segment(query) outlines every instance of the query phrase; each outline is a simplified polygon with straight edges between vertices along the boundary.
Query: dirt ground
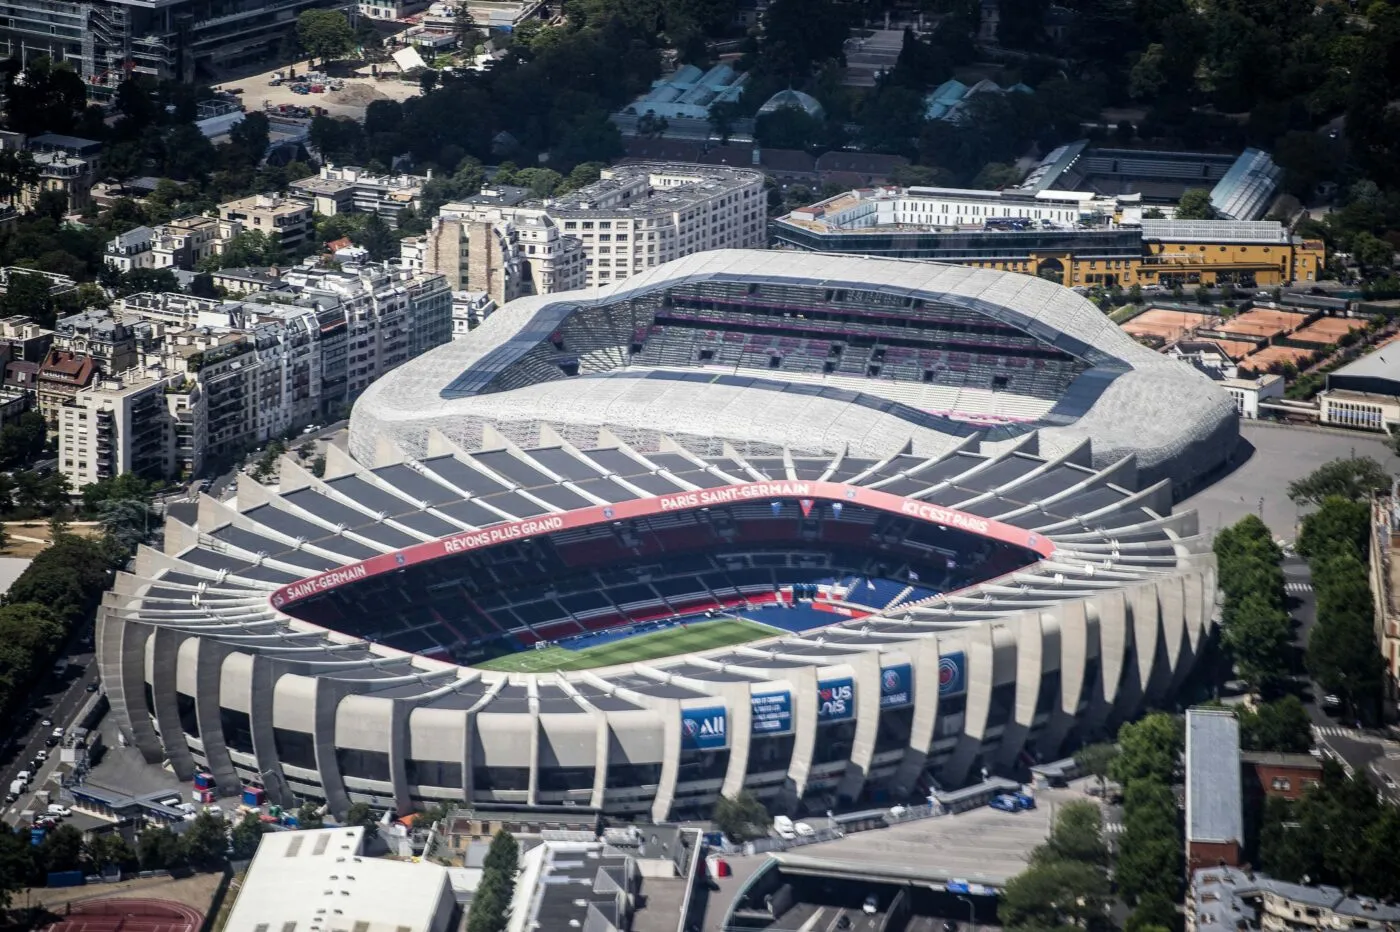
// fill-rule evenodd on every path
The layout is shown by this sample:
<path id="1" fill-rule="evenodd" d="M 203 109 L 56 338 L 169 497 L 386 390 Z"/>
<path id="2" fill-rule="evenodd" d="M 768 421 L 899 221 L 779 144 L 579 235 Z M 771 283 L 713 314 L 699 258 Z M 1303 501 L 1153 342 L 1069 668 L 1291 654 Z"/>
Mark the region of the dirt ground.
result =
<path id="1" fill-rule="evenodd" d="M 60 912 L 64 904 L 77 903 L 103 898 L 154 898 L 175 901 L 207 913 L 223 875 L 219 872 L 195 874 L 184 878 L 161 877 L 128 880 L 112 884 L 100 884 L 63 888 L 32 888 L 17 894 L 12 904 L 16 909 L 29 905 L 43 906 L 51 911 Z"/>
<path id="2" fill-rule="evenodd" d="M 304 95 L 294 93 L 288 83 L 273 87 L 268 83 L 275 72 L 294 68 L 298 75 L 317 70 L 304 60 L 289 66 L 283 66 L 214 86 L 219 90 L 242 89 L 241 98 L 245 110 L 251 111 L 288 104 L 303 107 L 314 105 L 324 107 L 331 116 L 347 116 L 360 121 L 364 119 L 367 106 L 374 100 L 389 99 L 403 101 L 421 94 L 418 84 L 400 82 L 395 73 L 381 79 L 344 77 L 344 86 L 341 91 Z M 332 74 L 340 74 L 343 67 L 333 67 Z M 391 64 L 386 67 L 391 70 L 395 67 Z"/>
<path id="3" fill-rule="evenodd" d="M 33 519 L 24 521 L 10 521 L 2 522 L 8 537 L 8 544 L 0 550 L 0 556 L 30 559 L 49 546 L 52 540 L 48 521 L 43 519 Z M 69 525 L 69 532 L 82 537 L 101 537 L 102 529 L 93 522 L 76 522 Z"/>

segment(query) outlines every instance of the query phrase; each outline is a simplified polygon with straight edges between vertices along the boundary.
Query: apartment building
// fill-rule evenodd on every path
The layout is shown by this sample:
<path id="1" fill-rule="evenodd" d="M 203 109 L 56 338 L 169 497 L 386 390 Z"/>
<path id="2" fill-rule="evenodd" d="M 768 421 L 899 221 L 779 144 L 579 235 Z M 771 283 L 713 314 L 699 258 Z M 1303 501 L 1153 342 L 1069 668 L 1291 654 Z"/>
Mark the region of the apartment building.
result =
<path id="1" fill-rule="evenodd" d="M 0 350 L 7 360 L 21 360 L 38 363 L 46 356 L 54 337 L 54 332 L 43 328 L 27 316 L 14 316 L 0 319 Z"/>
<path id="2" fill-rule="evenodd" d="M 125 72 L 193 83 L 197 69 L 209 73 L 275 59 L 277 51 L 302 10 L 323 5 L 316 0 L 287 0 L 272 5 L 258 0 L 172 0 L 166 3 L 131 4 L 114 0 L 7 0 L 0 21 L 0 55 L 25 62 L 44 55 L 56 63 L 68 64 L 99 93 L 111 91 Z"/>
<path id="3" fill-rule="evenodd" d="M 223 301 L 180 294 L 139 294 L 124 298 L 108 319 L 118 321 L 135 335 L 131 369 L 99 377 L 93 357 L 80 357 L 89 368 L 88 382 L 48 398 L 61 432 L 60 467 L 77 488 L 104 477 L 108 468 L 164 475 L 195 475 L 208 461 L 224 460 L 252 446 L 340 412 L 369 383 L 397 365 L 452 339 L 452 296 L 442 275 L 413 273 L 385 264 L 348 265 L 341 270 L 321 269 L 307 263 L 288 272 L 277 304 L 265 300 Z"/>
<path id="4" fill-rule="evenodd" d="M 313 210 L 312 205 L 300 199 L 274 194 L 258 194 L 221 204 L 217 207 L 220 222 L 219 239 L 227 241 L 243 231 L 261 232 L 277 243 L 286 255 L 293 257 L 313 233 Z"/>
<path id="5" fill-rule="evenodd" d="M 378 174 L 356 166 L 327 166 L 322 167 L 318 175 L 291 182 L 288 186 L 289 196 L 310 203 L 316 214 L 328 216 L 349 212 L 378 214 L 391 226 L 396 226 L 399 212 L 405 208 L 420 207 L 423 186 L 432 176 Z"/>
<path id="6" fill-rule="evenodd" d="M 104 263 L 123 273 L 138 269 L 155 268 L 155 260 L 153 249 L 156 230 L 147 226 L 139 226 L 115 237 L 106 244 L 104 251 Z"/>
<path id="7" fill-rule="evenodd" d="M 53 340 L 54 347 L 71 354 L 90 357 L 101 371 L 108 374 L 124 372 L 136 364 L 136 321 L 129 322 L 99 310 L 89 310 L 63 317 L 56 322 Z"/>
<path id="8" fill-rule="evenodd" d="M 152 241 L 152 267 L 158 269 L 172 269 L 193 270 L 201 261 L 214 255 L 219 245 L 220 224 L 213 218 L 197 215 L 176 218 L 156 228 Z"/>
<path id="9" fill-rule="evenodd" d="M 1276 880 L 1252 871 L 1221 865 L 1194 871 L 1191 876 L 1186 905 L 1186 932 L 1238 932 L 1255 929 L 1271 932 L 1329 932 L 1333 930 L 1393 930 L 1400 922 L 1400 906 L 1329 886 L 1292 883 Z"/>
<path id="10" fill-rule="evenodd" d="M 50 350 L 36 372 L 34 388 L 40 412 L 52 426 L 58 423 L 58 410 L 66 404 L 81 390 L 89 386 L 101 372 L 92 357 L 56 349 Z"/>
<path id="11" fill-rule="evenodd" d="M 1270 221 L 1187 221 L 1143 219 L 1140 196 L 1107 197 L 1079 191 L 1001 191 L 887 186 L 848 191 L 775 219 L 770 230 L 778 246 L 809 251 L 923 259 L 1036 275 L 1067 286 L 1183 286 L 1231 284 L 1251 288 L 1317 280 L 1326 260 L 1323 243 L 1294 237 L 1282 224 Z"/>
<path id="12" fill-rule="evenodd" d="M 58 455 L 61 469 L 76 489 L 126 472 L 153 479 L 197 472 L 203 465 L 197 433 L 202 414 L 199 385 L 180 374 L 167 374 L 158 369 L 102 377 L 74 394 L 58 411 Z"/>
<path id="13" fill-rule="evenodd" d="M 549 215 L 562 227 L 565 236 L 577 238 L 583 245 L 588 286 L 597 286 L 619 281 L 644 270 L 693 253 L 726 248 L 761 248 L 766 240 L 766 195 L 763 175 L 758 171 L 661 162 L 632 164 L 604 170 L 599 181 L 548 204 Z"/>
<path id="14" fill-rule="evenodd" d="M 478 196 L 444 206 L 422 246 L 422 267 L 445 274 L 454 290 L 484 292 L 500 305 L 524 294 L 546 294 L 621 281 L 640 271 L 695 252 L 727 248 L 759 248 L 766 241 L 766 199 L 763 176 L 759 171 L 679 163 L 644 162 L 605 169 L 598 182 L 556 199 L 532 200 L 522 188 L 488 188 Z"/>
<path id="15" fill-rule="evenodd" d="M 26 210 L 31 209 L 37 204 L 40 194 L 46 191 L 57 191 L 65 197 L 67 212 L 80 212 L 92 204 L 92 187 L 97 178 L 97 167 L 94 161 L 60 151 L 35 153 L 33 157 L 38 173 L 36 183 L 24 185 L 20 192 L 19 203 Z"/>

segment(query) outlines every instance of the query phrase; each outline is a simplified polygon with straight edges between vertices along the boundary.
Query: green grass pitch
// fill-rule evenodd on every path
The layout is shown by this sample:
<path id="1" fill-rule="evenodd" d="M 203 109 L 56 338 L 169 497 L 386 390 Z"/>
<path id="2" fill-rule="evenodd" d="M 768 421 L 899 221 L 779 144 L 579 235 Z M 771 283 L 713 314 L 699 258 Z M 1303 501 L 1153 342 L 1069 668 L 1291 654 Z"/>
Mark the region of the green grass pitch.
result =
<path id="1" fill-rule="evenodd" d="M 580 670 L 649 660 L 733 645 L 786 633 L 781 630 L 752 621 L 740 619 L 721 619 L 675 627 L 577 651 L 555 646 L 542 649 L 530 649 L 494 658 L 476 665 L 480 669 L 507 672 L 542 672 Z"/>

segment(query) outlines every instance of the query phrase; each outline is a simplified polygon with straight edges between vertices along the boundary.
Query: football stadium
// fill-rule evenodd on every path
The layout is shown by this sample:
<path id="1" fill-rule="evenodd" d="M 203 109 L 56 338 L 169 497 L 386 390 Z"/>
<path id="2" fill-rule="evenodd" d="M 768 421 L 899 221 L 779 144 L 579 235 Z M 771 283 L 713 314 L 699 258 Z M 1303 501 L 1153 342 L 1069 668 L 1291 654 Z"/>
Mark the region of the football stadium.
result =
<path id="1" fill-rule="evenodd" d="M 693 255 L 596 290 L 517 299 L 459 341 L 432 351 L 375 382 L 354 406 L 348 451 L 330 446 L 320 478 L 286 457 L 275 488 L 241 477 L 232 500 L 202 499 L 167 516 L 163 551 L 144 547 L 104 600 L 97 645 L 107 692 L 125 737 L 151 762 L 167 761 L 181 777 L 207 770 L 223 792 L 261 785 L 273 801 L 324 800 L 337 812 L 358 800 L 407 812 L 438 801 L 594 807 L 613 815 L 661 820 L 704 816 L 719 795 L 746 789 L 798 812 L 897 799 L 1050 760 L 1180 689 L 1212 635 L 1215 561 L 1190 512 L 1174 512 L 1172 502 L 1222 469 L 1238 436 L 1233 403 L 1203 375 L 1138 346 L 1074 293 L 1033 277 L 925 263 L 731 250 Z"/>

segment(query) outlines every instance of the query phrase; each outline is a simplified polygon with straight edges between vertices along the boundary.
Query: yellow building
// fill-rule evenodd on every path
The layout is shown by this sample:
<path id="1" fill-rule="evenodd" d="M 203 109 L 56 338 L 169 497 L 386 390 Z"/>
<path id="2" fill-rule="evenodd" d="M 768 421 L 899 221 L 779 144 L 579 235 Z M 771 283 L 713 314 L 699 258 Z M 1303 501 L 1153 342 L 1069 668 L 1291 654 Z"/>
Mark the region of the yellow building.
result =
<path id="1" fill-rule="evenodd" d="M 938 188 L 877 188 L 847 192 L 773 220 L 770 233 L 779 246 L 814 251 L 932 260 L 1037 275 L 1069 286 L 1183 286 L 1232 284 L 1249 289 L 1317 280 L 1326 258 L 1323 243 L 1294 237 L 1277 221 L 1141 220 L 1141 205 L 1075 192 L 1044 191 L 1038 194 Z"/>

